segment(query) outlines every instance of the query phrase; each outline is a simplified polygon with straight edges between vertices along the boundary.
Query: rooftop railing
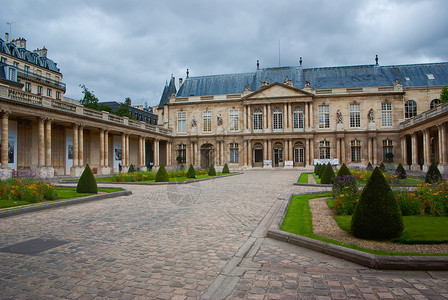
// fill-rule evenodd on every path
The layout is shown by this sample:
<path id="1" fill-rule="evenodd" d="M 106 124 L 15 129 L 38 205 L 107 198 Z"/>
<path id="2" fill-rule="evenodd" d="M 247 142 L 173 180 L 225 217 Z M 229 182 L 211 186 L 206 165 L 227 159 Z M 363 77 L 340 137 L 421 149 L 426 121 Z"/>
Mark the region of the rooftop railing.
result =
<path id="1" fill-rule="evenodd" d="M 414 117 L 408 119 L 400 123 L 399 126 L 400 129 L 404 129 L 409 127 L 420 123 L 437 116 L 448 112 L 448 101 L 447 103 L 443 103 L 438 105 L 434 108 L 424 112 Z"/>
<path id="2" fill-rule="evenodd" d="M 18 70 L 18 76 L 31 79 L 32 80 L 39 81 L 43 83 L 66 90 L 66 84 L 56 80 L 43 76 L 43 75 L 32 72 L 27 72 L 20 70 Z"/>

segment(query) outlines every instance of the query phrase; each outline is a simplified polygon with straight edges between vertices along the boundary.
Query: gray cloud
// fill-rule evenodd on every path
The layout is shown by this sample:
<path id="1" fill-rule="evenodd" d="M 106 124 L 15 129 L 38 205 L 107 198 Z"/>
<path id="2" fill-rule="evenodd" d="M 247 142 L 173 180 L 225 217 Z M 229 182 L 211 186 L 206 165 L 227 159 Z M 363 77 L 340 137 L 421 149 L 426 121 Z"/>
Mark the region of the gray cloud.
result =
<path id="1" fill-rule="evenodd" d="M 26 37 L 29 50 L 44 46 L 48 48 L 48 56 L 58 63 L 67 85 L 67 96 L 77 99 L 83 97 L 78 84 L 85 84 L 101 101 L 113 100 L 122 101 L 129 96 L 135 104 L 146 101 L 151 105 L 157 104 L 166 81 L 172 74 L 177 77 L 185 77 L 185 70 L 189 67 L 191 76 L 254 71 L 258 58 L 262 67 L 275 67 L 279 65 L 279 40 L 281 65 L 297 65 L 299 57 L 303 57 L 305 67 L 369 64 L 374 63 L 375 54 L 379 55 L 381 65 L 448 61 L 448 19 L 445 15 L 448 10 L 448 2 L 444 0 L 364 0 L 278 1 L 274 2 L 260 1 L 136 1 L 98 0 L 62 1 L 49 0 L 33 1 L 17 0 L 2 4 L 0 30 L 9 31 L 6 22 L 16 22 L 12 27 L 13 37 Z"/>

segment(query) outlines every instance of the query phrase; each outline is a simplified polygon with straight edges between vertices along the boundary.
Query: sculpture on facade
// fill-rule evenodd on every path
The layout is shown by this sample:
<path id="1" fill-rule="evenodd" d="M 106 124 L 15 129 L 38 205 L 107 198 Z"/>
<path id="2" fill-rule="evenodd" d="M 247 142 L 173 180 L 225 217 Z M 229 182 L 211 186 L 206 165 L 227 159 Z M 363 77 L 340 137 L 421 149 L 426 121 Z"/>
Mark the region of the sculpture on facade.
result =
<path id="1" fill-rule="evenodd" d="M 251 89 L 250 84 L 247 84 L 245 87 L 245 91 L 243 92 L 251 92 Z"/>
<path id="2" fill-rule="evenodd" d="M 341 124 L 343 123 L 343 119 L 341 111 L 338 109 L 337 114 L 337 124 Z"/>
<path id="3" fill-rule="evenodd" d="M 197 126 L 197 122 L 194 116 L 193 115 L 191 124 L 192 128 L 195 128 Z"/>
<path id="4" fill-rule="evenodd" d="M 373 108 L 371 108 L 368 113 L 368 117 L 369 123 L 374 123 L 374 112 Z"/>
<path id="5" fill-rule="evenodd" d="M 285 81 L 282 83 L 288 86 L 293 86 L 293 84 L 291 80 L 286 76 Z"/>
<path id="6" fill-rule="evenodd" d="M 262 87 L 270 85 L 269 84 L 269 82 L 266 77 L 264 82 L 261 82 L 260 80 L 261 86 Z"/>
<path id="7" fill-rule="evenodd" d="M 311 88 L 310 83 L 309 81 L 305 81 L 305 85 L 304 88 Z"/>
<path id="8" fill-rule="evenodd" d="M 222 126 L 223 122 L 223 120 L 220 114 L 219 116 L 218 114 L 217 119 L 217 124 L 218 126 Z"/>

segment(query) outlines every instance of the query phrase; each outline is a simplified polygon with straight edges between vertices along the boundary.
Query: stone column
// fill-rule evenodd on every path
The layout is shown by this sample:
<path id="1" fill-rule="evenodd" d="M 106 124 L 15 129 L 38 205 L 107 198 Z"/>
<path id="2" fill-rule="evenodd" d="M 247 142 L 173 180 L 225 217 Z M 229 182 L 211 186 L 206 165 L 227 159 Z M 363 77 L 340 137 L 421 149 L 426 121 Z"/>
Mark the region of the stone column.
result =
<path id="1" fill-rule="evenodd" d="M 442 132 L 442 158 L 441 162 L 444 164 L 446 164 L 448 163 L 447 150 L 448 145 L 447 144 L 447 128 L 446 124 L 442 124 L 441 126 Z"/>
<path id="2" fill-rule="evenodd" d="M 372 138 L 368 137 L 368 162 L 372 162 L 373 161 L 372 144 L 373 146 Z"/>
<path id="3" fill-rule="evenodd" d="M 342 165 L 341 152 L 341 138 L 337 137 L 336 140 L 337 142 L 336 147 L 336 151 L 337 157 L 339 161 L 339 165 Z"/>
<path id="4" fill-rule="evenodd" d="M 224 140 L 222 140 L 221 143 L 221 152 L 220 150 L 221 158 L 221 164 L 224 165 L 225 163 L 225 159 L 224 144 Z"/>
<path id="5" fill-rule="evenodd" d="M 43 118 L 39 118 L 38 123 L 39 136 L 38 139 L 38 167 L 44 167 L 45 165 L 45 119 Z"/>
<path id="6" fill-rule="evenodd" d="M 109 132 L 110 131 L 106 130 L 104 132 L 104 161 L 103 165 L 106 167 L 109 167 L 109 158 L 108 154 L 109 142 L 108 140 Z"/>
<path id="7" fill-rule="evenodd" d="M 194 142 L 194 165 L 198 166 L 199 165 L 198 160 L 199 155 L 198 152 L 198 142 Z"/>
<path id="8" fill-rule="evenodd" d="M 196 165 L 194 163 L 194 142 L 190 141 L 190 164 L 194 165 L 192 166 Z"/>
<path id="9" fill-rule="evenodd" d="M 313 114 L 313 103 L 310 103 L 310 127 L 312 128 L 314 127 Z"/>
<path id="10" fill-rule="evenodd" d="M 284 103 L 284 113 L 283 124 L 283 128 L 285 129 L 289 127 L 288 123 L 289 121 L 288 104 L 286 103 Z"/>
<path id="11" fill-rule="evenodd" d="M 264 140 L 264 147 L 263 151 L 264 150 L 263 152 L 264 160 L 268 160 L 268 145 L 267 140 Z"/>
<path id="12" fill-rule="evenodd" d="M 143 164 L 142 163 L 143 158 L 142 160 L 142 137 L 140 136 L 138 136 L 138 165 L 140 168 Z"/>
<path id="13" fill-rule="evenodd" d="M 251 109 L 251 105 L 248 105 L 247 108 L 248 108 L 247 111 L 247 127 L 249 132 L 253 131 L 252 130 L 252 124 L 253 120 L 252 122 L 251 111 L 252 111 Z"/>
<path id="14" fill-rule="evenodd" d="M 246 130 L 247 128 L 247 107 L 244 103 L 243 105 L 243 130 Z"/>
<path id="15" fill-rule="evenodd" d="M 267 119 L 267 126 L 269 131 L 272 131 L 273 127 L 272 124 L 272 117 L 271 106 L 269 103 L 267 109 L 268 110 Z"/>
<path id="16" fill-rule="evenodd" d="M 378 152 L 377 137 L 373 137 L 375 138 L 372 138 L 373 156 L 373 162 L 374 160 L 373 164 L 376 165 L 378 164 Z"/>
<path id="17" fill-rule="evenodd" d="M 146 165 L 146 138 L 144 137 L 142 137 L 142 168 L 143 166 L 144 170 L 147 170 Z"/>
<path id="18" fill-rule="evenodd" d="M 418 164 L 418 153 L 417 140 L 417 136 L 415 132 L 413 133 L 411 133 L 411 138 L 412 154 L 411 152 L 412 157 L 412 161 L 411 170 L 420 170 L 420 168 Z"/>
<path id="19" fill-rule="evenodd" d="M 51 167 L 51 120 L 47 120 L 45 123 L 45 166 L 47 167 Z"/>
<path id="20" fill-rule="evenodd" d="M 9 168 L 8 163 L 9 159 L 8 158 L 8 146 L 9 126 L 9 113 L 3 111 L 2 115 L 2 119 L 1 138 L 1 168 L 6 169 L 4 168 Z"/>
<path id="21" fill-rule="evenodd" d="M 308 123 L 309 123 L 308 111 L 309 103 L 307 102 L 305 103 L 304 104 L 304 128 L 305 132 L 308 126 L 309 127 Z"/>
<path id="22" fill-rule="evenodd" d="M 444 143 L 443 142 L 443 124 L 439 124 L 437 125 L 438 133 L 438 148 L 439 160 L 439 164 L 444 164 L 443 147 Z"/>
<path id="23" fill-rule="evenodd" d="M 284 139 L 284 145 L 285 145 L 283 162 L 285 165 L 285 162 L 289 160 L 289 141 L 288 139 Z"/>
<path id="24" fill-rule="evenodd" d="M 423 170 L 426 171 L 428 170 L 430 163 L 431 165 L 430 152 L 430 131 L 429 129 L 425 129 L 424 131 L 423 129 L 423 146 L 424 144 L 423 150 L 424 156 L 423 154 L 424 159 L 424 163 Z"/>
<path id="25" fill-rule="evenodd" d="M 268 160 L 271 160 L 272 162 L 271 166 L 273 166 L 272 148 L 272 141 L 270 138 L 268 141 Z"/>
<path id="26" fill-rule="evenodd" d="M 122 148 L 121 163 L 122 167 L 124 167 L 126 163 L 126 137 L 125 133 L 122 133 L 122 140 L 121 145 L 122 143 Z"/>
<path id="27" fill-rule="evenodd" d="M 267 119 L 268 121 L 267 105 L 266 103 L 263 107 L 263 119 L 264 129 L 267 129 L 268 127 L 268 123 Z"/>
<path id="28" fill-rule="evenodd" d="M 247 166 L 248 159 L 248 155 L 247 151 L 248 147 L 248 141 L 246 140 L 244 140 L 244 144 L 243 159 L 243 166 Z"/>
<path id="29" fill-rule="evenodd" d="M 171 166 L 172 164 L 172 142 L 168 142 L 167 145 L 167 165 Z"/>
<path id="30" fill-rule="evenodd" d="M 307 137 L 305 145 L 305 165 L 308 166 L 310 165 L 310 148 L 309 150 L 310 146 L 309 140 Z"/>
<path id="31" fill-rule="evenodd" d="M 80 125 L 78 129 L 79 131 L 79 158 L 79 165 L 80 167 L 84 166 L 84 126 Z"/>
<path id="32" fill-rule="evenodd" d="M 309 150 L 310 158 L 310 164 L 313 165 L 314 165 L 314 143 L 313 138 L 310 138 L 309 140 L 310 152 Z"/>
<path id="33" fill-rule="evenodd" d="M 160 163 L 159 157 L 160 159 L 159 152 L 160 154 L 159 150 L 160 152 L 159 144 L 160 146 L 160 141 L 161 140 L 157 139 L 155 141 L 155 147 L 154 151 L 155 155 L 154 160 L 154 164 L 157 166 L 159 166 L 159 161 Z"/>
<path id="34" fill-rule="evenodd" d="M 406 136 L 401 136 L 401 147 L 402 161 L 402 165 L 405 166 L 407 165 L 407 145 Z"/>
<path id="35" fill-rule="evenodd" d="M 251 140 L 248 140 L 248 166 L 251 167 L 253 166 L 252 149 L 252 147 Z"/>
<path id="36" fill-rule="evenodd" d="M 99 167 L 103 167 L 104 165 L 104 129 L 100 128 L 100 150 L 99 157 L 100 155 Z"/>
<path id="37" fill-rule="evenodd" d="M 345 147 L 346 145 L 345 138 L 341 138 L 341 157 L 342 163 L 345 163 L 346 158 Z"/>
<path id="38" fill-rule="evenodd" d="M 79 149 L 78 140 L 78 126 L 79 125 L 75 124 L 73 126 L 73 167 L 78 167 L 79 163 L 78 154 Z"/>
<path id="39" fill-rule="evenodd" d="M 130 134 L 127 134 L 126 137 L 126 165 L 129 166 L 130 164 Z"/>

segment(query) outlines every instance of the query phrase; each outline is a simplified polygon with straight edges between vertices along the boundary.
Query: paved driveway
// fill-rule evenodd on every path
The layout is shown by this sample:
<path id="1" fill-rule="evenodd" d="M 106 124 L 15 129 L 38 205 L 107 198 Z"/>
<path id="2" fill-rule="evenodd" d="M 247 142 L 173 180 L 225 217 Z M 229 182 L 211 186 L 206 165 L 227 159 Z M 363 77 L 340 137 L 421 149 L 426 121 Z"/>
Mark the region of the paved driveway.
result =
<path id="1" fill-rule="evenodd" d="M 254 299 L 299 298 L 425 298 L 448 298 L 448 272 L 404 272 L 374 271 L 358 265 L 264 237 L 267 229 L 280 204 L 292 193 L 311 191 L 316 188 L 292 186 L 292 182 L 297 179 L 298 172 L 293 170 L 254 170 L 241 175 L 185 185 L 153 186 L 127 186 L 133 190 L 133 195 L 71 206 L 0 219 L 0 248 L 35 239 L 62 241 L 66 243 L 32 255 L 0 252 L 0 298 L 52 299 L 84 299 L 101 298 L 138 299 L 195 299 L 199 298 L 216 299 L 225 297 Z"/>

